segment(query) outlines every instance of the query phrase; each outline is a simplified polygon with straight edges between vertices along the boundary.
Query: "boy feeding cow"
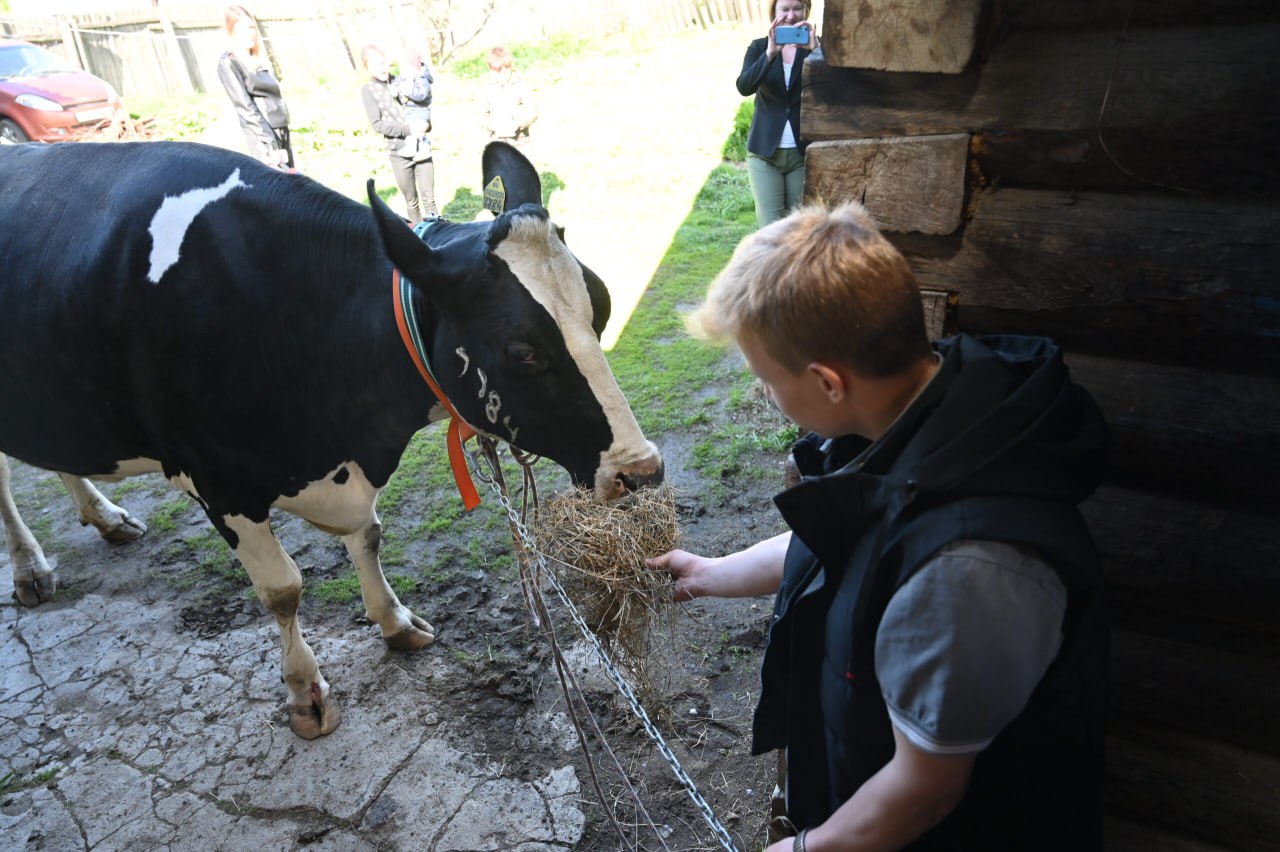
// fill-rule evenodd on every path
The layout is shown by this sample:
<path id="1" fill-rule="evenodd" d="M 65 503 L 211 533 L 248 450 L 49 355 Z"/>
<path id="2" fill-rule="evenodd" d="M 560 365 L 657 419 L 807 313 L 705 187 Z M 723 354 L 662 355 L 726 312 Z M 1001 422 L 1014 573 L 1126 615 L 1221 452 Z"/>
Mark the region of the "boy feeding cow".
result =
<path id="1" fill-rule="evenodd" d="M 794 449 L 803 481 L 774 498 L 791 531 L 724 557 L 708 558 L 676 549 L 649 562 L 674 576 L 676 598 L 777 594 L 753 728 L 753 753 L 785 749 L 787 815 L 798 834 L 770 845 L 769 852 L 875 849 L 1098 849 L 1101 845 L 1100 785 L 1106 656 L 1100 570 L 1093 544 L 1076 507 L 1098 484 L 1108 433 L 1090 395 L 1071 382 L 1057 347 L 1045 339 L 963 336 L 928 344 L 917 284 L 904 258 L 875 228 L 860 205 L 803 209 L 745 239 L 690 323 L 711 338 L 734 340 L 775 404 L 809 433 Z"/>

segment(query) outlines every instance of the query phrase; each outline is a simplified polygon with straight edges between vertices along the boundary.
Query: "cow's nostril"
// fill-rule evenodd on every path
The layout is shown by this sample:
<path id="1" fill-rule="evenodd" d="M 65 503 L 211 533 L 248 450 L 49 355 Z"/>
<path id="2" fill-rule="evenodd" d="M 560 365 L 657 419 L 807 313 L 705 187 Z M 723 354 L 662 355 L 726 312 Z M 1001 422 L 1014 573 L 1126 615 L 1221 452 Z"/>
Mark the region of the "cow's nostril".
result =
<path id="1" fill-rule="evenodd" d="M 646 473 L 639 473 L 632 471 L 620 472 L 615 478 L 615 482 L 626 492 L 634 492 L 642 488 L 660 485 L 664 479 L 664 472 L 663 465 L 659 464 L 654 472 Z"/>

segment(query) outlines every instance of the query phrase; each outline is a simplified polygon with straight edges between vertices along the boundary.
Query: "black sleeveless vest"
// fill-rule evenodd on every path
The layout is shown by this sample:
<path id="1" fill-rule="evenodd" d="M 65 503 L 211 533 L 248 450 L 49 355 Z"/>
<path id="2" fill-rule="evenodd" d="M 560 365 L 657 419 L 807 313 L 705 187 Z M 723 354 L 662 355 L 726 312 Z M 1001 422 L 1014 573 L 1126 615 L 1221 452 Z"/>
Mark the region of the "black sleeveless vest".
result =
<path id="1" fill-rule="evenodd" d="M 1044 472 L 1024 458 L 991 469 L 971 470 L 971 446 L 955 457 L 935 445 L 921 452 L 916 433 L 928 420 L 935 434 L 964 425 L 949 414 L 948 399 L 965 384 L 963 357 L 953 349 L 934 383 L 878 446 L 879 457 L 848 462 L 869 445 L 861 439 L 842 439 L 822 448 L 812 435 L 795 448 L 804 481 L 775 499 L 793 532 L 762 670 L 763 689 L 754 724 L 753 753 L 787 748 L 789 815 L 799 828 L 820 824 L 894 756 L 894 738 L 874 666 L 875 636 L 890 597 L 941 547 L 961 539 L 1001 541 L 1031 547 L 1058 573 L 1069 592 L 1062 649 L 1021 713 L 977 759 L 967 795 L 952 813 L 908 848 L 915 850 L 1088 850 L 1101 848 L 1101 784 L 1105 714 L 1107 636 L 1100 568 L 1092 541 L 1074 504 L 1079 494 L 1057 493 L 1034 479 Z M 1088 397 L 1068 382 L 1044 390 L 1047 411 L 1058 417 L 1072 415 L 1085 430 L 1097 433 L 1101 421 Z M 1017 441 L 1015 435 L 984 438 Z"/>

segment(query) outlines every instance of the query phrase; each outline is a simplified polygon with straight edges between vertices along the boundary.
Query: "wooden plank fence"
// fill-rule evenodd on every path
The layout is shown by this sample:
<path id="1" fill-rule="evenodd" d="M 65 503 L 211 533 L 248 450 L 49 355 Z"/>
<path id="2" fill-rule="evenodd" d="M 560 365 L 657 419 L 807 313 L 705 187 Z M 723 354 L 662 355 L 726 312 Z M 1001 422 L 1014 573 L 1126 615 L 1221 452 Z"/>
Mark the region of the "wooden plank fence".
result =
<path id="1" fill-rule="evenodd" d="M 208 4 L 47 16 L 0 15 L 0 34 L 34 42 L 110 82 L 123 96 L 160 97 L 216 89 L 215 64 L 227 45 L 223 25 L 224 4 Z M 349 72 L 358 65 L 360 48 L 373 42 L 392 50 L 438 37 L 447 48 L 461 43 L 481 26 L 484 3 L 465 3 L 455 12 L 454 29 L 440 34 L 433 28 L 423 0 L 335 0 L 305 5 L 292 0 L 261 0 L 252 4 L 274 66 L 282 79 L 319 79 Z M 656 37 L 681 31 L 744 24 L 766 29 L 768 0 L 561 0 L 556 3 L 536 3 L 531 0 L 500 0 L 474 44 L 530 42 L 568 33 L 580 33 L 585 38 L 621 33 Z"/>

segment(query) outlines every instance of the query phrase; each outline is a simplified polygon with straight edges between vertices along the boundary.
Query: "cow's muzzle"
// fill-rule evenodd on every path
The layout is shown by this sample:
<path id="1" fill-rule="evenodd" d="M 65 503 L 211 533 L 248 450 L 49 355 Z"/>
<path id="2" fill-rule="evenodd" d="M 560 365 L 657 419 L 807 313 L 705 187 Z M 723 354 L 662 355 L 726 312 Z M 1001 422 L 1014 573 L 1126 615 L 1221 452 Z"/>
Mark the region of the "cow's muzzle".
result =
<path id="1" fill-rule="evenodd" d="M 661 485 L 664 480 L 664 465 L 660 457 L 653 468 L 645 470 L 630 470 L 620 471 L 615 478 L 615 483 L 625 492 L 634 492 L 642 488 Z"/>
<path id="2" fill-rule="evenodd" d="M 608 500 L 616 499 L 645 487 L 660 485 L 664 481 L 665 471 L 663 460 L 656 447 L 650 444 L 650 453 L 638 460 L 621 465 L 614 471 L 612 480 L 606 487 L 602 496 Z"/>

